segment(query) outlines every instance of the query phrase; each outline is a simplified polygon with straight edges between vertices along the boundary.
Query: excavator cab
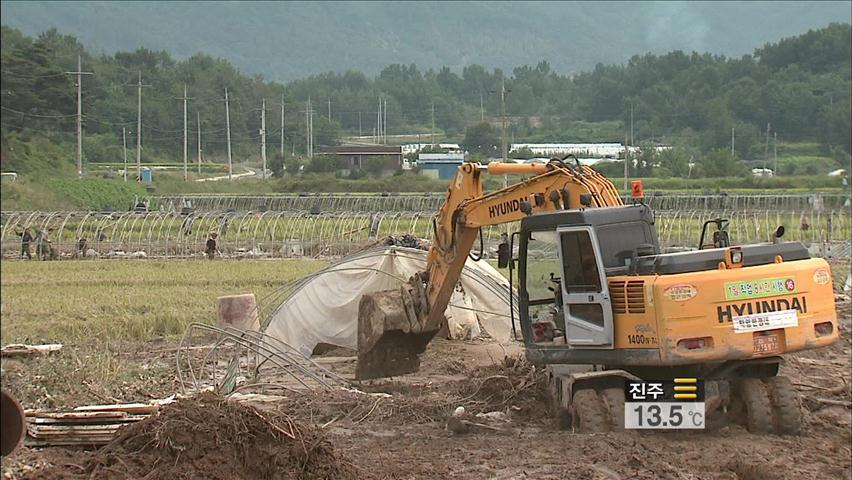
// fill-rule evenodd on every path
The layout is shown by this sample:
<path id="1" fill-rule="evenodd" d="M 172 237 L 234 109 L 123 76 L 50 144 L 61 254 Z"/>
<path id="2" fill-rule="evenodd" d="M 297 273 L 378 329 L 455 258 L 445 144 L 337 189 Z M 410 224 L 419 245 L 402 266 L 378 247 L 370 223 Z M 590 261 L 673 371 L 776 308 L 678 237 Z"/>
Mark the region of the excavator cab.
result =
<path id="1" fill-rule="evenodd" d="M 628 273 L 640 257 L 658 252 L 657 237 L 652 225 L 654 215 L 646 205 L 635 205 L 605 209 L 568 210 L 522 219 L 520 233 L 511 237 L 519 239 L 518 258 L 506 262 L 510 269 L 510 278 L 514 277 L 517 262 L 520 328 L 528 350 L 533 358 L 540 358 L 545 363 L 568 363 L 567 352 L 580 352 L 576 356 L 583 357 L 594 351 L 612 351 L 614 347 L 613 302 L 606 276 L 618 273 Z"/>

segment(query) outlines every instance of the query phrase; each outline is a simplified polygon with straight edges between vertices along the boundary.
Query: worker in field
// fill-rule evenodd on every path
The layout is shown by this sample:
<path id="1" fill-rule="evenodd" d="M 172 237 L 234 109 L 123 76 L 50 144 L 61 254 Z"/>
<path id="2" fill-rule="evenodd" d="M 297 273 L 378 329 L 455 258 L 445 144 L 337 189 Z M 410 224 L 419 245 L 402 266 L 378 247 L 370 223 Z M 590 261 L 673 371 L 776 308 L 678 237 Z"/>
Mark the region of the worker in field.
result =
<path id="1" fill-rule="evenodd" d="M 75 256 L 78 258 L 84 258 L 85 254 L 88 249 L 88 239 L 84 237 L 80 237 L 77 242 L 77 250 Z"/>
<path id="2" fill-rule="evenodd" d="M 212 261 L 217 253 L 221 255 L 221 253 L 218 248 L 218 243 L 217 239 L 218 235 L 216 232 L 211 232 L 208 237 L 205 250 L 208 259 Z"/>
<path id="3" fill-rule="evenodd" d="M 28 260 L 32 258 L 32 254 L 31 245 L 34 240 L 34 236 L 32 230 L 29 228 L 25 228 L 23 232 L 18 233 L 21 237 L 21 257 L 26 257 Z"/>
<path id="4" fill-rule="evenodd" d="M 49 237 L 49 234 L 52 229 L 40 229 L 35 240 L 37 257 L 43 260 L 53 260 L 58 259 L 58 251 L 52 244 L 52 242 Z"/>

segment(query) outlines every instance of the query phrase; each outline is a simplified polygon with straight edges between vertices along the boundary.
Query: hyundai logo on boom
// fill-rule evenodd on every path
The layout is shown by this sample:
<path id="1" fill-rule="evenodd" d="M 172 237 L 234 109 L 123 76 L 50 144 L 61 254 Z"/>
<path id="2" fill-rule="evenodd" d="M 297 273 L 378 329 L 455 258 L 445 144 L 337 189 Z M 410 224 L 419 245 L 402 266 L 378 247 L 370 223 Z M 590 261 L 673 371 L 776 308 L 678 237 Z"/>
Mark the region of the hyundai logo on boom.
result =
<path id="1" fill-rule="evenodd" d="M 494 205 L 488 207 L 489 217 L 493 218 L 504 215 L 520 210 L 521 202 L 523 198 L 519 199 L 516 199 L 505 201 L 501 203 Z"/>

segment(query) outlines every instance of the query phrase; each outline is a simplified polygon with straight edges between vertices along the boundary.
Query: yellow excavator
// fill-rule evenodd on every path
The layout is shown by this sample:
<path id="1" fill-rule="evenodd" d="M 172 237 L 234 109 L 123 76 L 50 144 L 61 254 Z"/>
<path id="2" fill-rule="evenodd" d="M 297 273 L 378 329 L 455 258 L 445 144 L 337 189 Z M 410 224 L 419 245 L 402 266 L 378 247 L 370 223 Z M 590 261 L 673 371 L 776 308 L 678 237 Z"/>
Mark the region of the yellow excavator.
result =
<path id="1" fill-rule="evenodd" d="M 782 354 L 827 346 L 839 336 L 830 268 L 823 259 L 811 258 L 802 243 L 781 241 L 783 227 L 765 244 L 733 246 L 723 218 L 704 222 L 696 250 L 661 254 L 653 211 L 644 204 L 641 183 L 633 182 L 633 204 L 625 205 L 612 183 L 590 167 L 563 158 L 543 164 L 463 163 L 459 168 L 436 219 L 426 268 L 399 288 L 362 296 L 359 306 L 357 379 L 370 379 L 411 373 L 419 369 L 419 356 L 445 322 L 444 313 L 464 265 L 478 238 L 482 255 L 481 227 L 516 222 L 521 226 L 498 247 L 498 265 L 509 268 L 510 284 L 517 269 L 518 320 L 528 361 L 548 367 L 560 422 L 586 432 L 624 429 L 625 382 L 690 376 L 704 381 L 708 414 L 719 407 L 741 419 L 752 433 L 798 434 L 802 423 L 800 401 L 789 379 L 778 375 Z M 529 178 L 489 194 L 482 191 L 485 175 L 523 174 Z"/>

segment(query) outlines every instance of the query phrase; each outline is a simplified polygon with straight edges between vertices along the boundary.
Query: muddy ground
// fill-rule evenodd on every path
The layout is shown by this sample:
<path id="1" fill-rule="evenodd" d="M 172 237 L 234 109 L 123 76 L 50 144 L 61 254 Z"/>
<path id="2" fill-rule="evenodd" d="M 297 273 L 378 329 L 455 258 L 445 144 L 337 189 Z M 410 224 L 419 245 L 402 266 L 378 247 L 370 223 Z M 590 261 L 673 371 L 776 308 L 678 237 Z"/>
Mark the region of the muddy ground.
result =
<path id="1" fill-rule="evenodd" d="M 782 370 L 802 393 L 806 425 L 801 436 L 753 435 L 737 424 L 711 424 L 706 431 L 581 434 L 557 430 L 550 414 L 541 373 L 516 359 L 521 348 L 482 341 L 460 342 L 437 341 L 429 347 L 420 373 L 393 381 L 375 381 L 358 386 L 359 391 L 335 391 L 292 395 L 254 404 L 278 426 L 282 419 L 299 424 L 313 442 L 327 442 L 321 461 L 336 462 L 331 477 L 382 479 L 455 478 L 464 479 L 549 479 L 572 478 L 609 479 L 852 479 L 852 414 L 847 406 L 850 401 L 850 302 L 841 303 L 842 339 L 829 348 L 788 356 Z M 4 478 L 140 478 L 143 468 L 120 468 L 121 463 L 139 464 L 134 455 L 151 455 L 152 445 L 124 443 L 108 447 L 118 457 L 108 475 L 95 464 L 103 463 L 105 449 L 23 448 L 3 461 Z M 207 428 L 173 441 L 176 451 L 182 451 L 180 443 L 203 444 L 207 457 L 246 458 L 246 447 L 267 454 L 287 438 L 275 433 L 252 434 L 252 442 L 234 442 L 232 436 L 209 442 L 216 429 Z M 446 420 L 457 406 L 465 406 L 468 414 L 495 411 L 506 413 L 506 420 L 472 419 L 485 425 L 460 434 L 447 429 Z M 239 469 L 221 470 L 232 478 L 299 478 L 299 470 L 276 476 L 255 466 L 241 474 Z M 346 375 L 354 363 L 331 352 L 320 361 Z M 168 478 L 212 478 L 210 472 L 189 467 L 169 472 Z M 165 367 L 173 361 L 167 348 L 158 343 L 156 352 L 143 361 Z M 312 469 L 303 478 L 322 478 L 323 469 Z M 163 478 L 167 470 L 155 470 L 146 478 Z M 184 462 L 177 454 L 168 461 Z"/>

